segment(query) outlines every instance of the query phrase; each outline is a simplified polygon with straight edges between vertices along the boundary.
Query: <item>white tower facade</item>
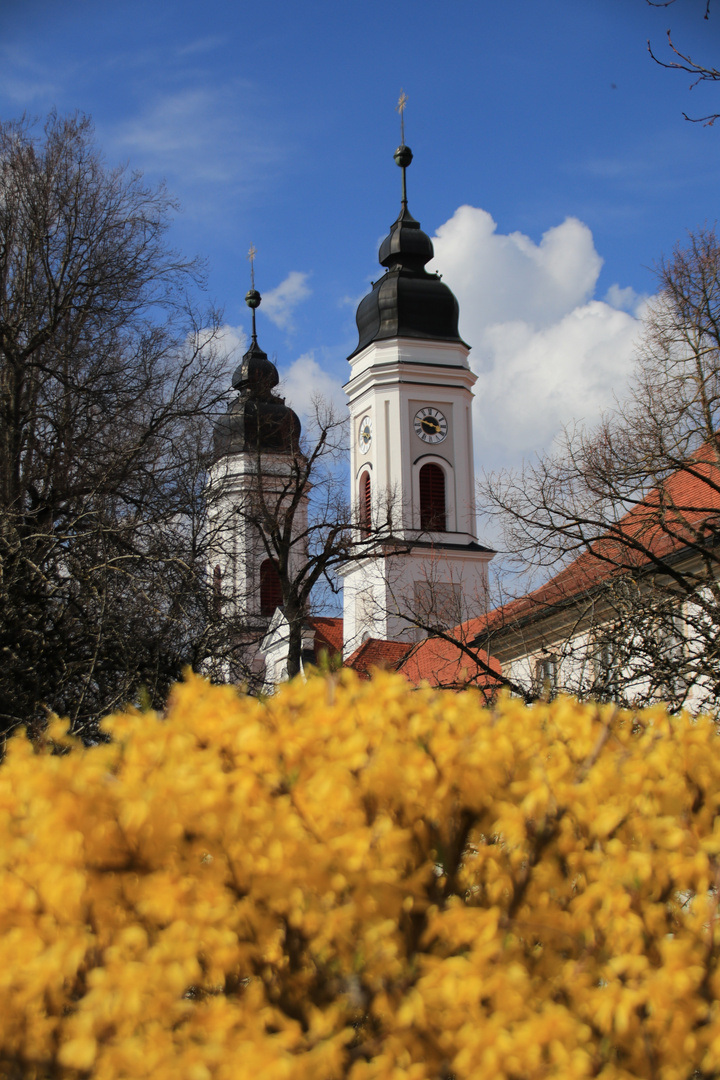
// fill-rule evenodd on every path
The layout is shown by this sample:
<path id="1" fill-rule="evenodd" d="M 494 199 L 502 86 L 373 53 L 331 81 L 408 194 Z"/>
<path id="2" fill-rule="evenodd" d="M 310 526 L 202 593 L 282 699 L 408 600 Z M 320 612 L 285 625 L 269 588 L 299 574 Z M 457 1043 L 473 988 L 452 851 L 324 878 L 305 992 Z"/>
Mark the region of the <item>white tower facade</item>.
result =
<path id="1" fill-rule="evenodd" d="M 257 343 L 255 312 L 262 297 L 253 287 L 245 298 L 252 311 L 252 342 L 233 375 L 232 386 L 238 393 L 214 428 L 215 460 L 209 474 L 207 487 L 209 542 L 209 572 L 213 585 L 220 625 L 233 636 L 239 663 L 235 672 L 222 672 L 225 677 L 248 680 L 259 685 L 264 681 L 264 658 L 260 646 L 277 608 L 283 607 L 282 575 L 293 578 L 304 555 L 301 542 L 284 546 L 272 543 L 276 527 L 296 492 L 294 480 L 300 456 L 300 420 L 275 391 L 279 378 L 277 369 Z M 307 535 L 307 496 L 303 493 L 293 513 L 292 532 L 294 539 Z"/>
<path id="2" fill-rule="evenodd" d="M 394 156 L 404 173 L 401 213 L 382 245 L 379 258 L 386 271 L 357 309 L 359 345 L 349 359 L 352 374 L 345 387 L 350 409 L 352 500 L 358 540 L 367 537 L 381 540 L 382 556 L 346 564 L 344 571 L 344 654 L 348 656 L 368 637 L 390 640 L 417 640 L 431 627 L 450 628 L 483 608 L 487 591 L 487 566 L 494 553 L 477 543 L 474 492 L 472 409 L 474 375 L 468 364 L 469 348 L 458 334 L 458 303 L 447 285 L 424 269 L 434 254 L 431 241 L 407 209 L 405 170 L 413 157 L 403 144 Z"/>

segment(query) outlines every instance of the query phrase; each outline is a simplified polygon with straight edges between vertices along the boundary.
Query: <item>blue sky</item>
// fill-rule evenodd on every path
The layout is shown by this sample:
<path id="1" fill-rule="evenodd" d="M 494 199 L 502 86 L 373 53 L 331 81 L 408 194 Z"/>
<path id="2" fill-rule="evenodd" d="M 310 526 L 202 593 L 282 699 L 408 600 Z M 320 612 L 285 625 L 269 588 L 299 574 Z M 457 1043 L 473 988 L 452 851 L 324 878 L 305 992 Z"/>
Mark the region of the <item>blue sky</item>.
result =
<path id="1" fill-rule="evenodd" d="M 224 308 L 228 345 L 241 344 L 249 323 L 243 297 L 250 281 L 246 252 L 255 243 L 257 283 L 266 298 L 259 314 L 259 338 L 285 375 L 288 395 L 301 410 L 313 388 L 333 394 L 347 376 L 346 356 L 356 345 L 353 311 L 379 270 L 376 247 L 399 210 L 399 173 L 391 157 L 400 135 L 395 105 L 401 88 L 409 95 L 405 135 L 416 156 L 408 176 L 410 209 L 436 241 L 436 266 L 461 300 L 461 325 L 478 375 L 476 413 L 478 466 L 512 464 L 548 443 L 572 419 L 591 422 L 624 386 L 644 297 L 653 291 L 652 264 L 690 229 L 717 218 L 720 130 L 686 123 L 681 114 L 720 110 L 720 89 L 700 86 L 689 92 L 690 76 L 661 70 L 647 56 L 646 38 L 663 54 L 668 26 L 676 43 L 711 63 L 719 62 L 720 10 L 703 20 L 705 0 L 679 0 L 669 9 L 653 9 L 641 0 L 449 0 L 446 5 L 420 0 L 404 5 L 378 0 L 253 0 L 160 0 L 111 4 L 90 0 L 0 0 L 0 118 L 80 110 L 93 115 L 98 141 L 110 163 L 125 161 L 155 182 L 163 178 L 184 207 L 173 228 L 176 245 L 209 261 L 208 296 Z"/>

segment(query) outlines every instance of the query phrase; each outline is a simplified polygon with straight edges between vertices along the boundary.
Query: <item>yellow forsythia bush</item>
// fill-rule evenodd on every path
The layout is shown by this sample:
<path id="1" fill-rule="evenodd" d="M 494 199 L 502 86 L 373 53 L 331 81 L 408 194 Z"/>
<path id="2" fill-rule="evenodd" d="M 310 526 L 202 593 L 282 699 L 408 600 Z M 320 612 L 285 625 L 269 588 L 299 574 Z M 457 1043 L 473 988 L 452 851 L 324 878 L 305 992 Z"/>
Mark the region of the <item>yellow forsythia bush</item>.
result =
<path id="1" fill-rule="evenodd" d="M 295 682 L 264 703 L 191 677 L 175 690 L 165 717 L 130 712 L 107 721 L 113 743 L 63 754 L 40 753 L 23 737 L 13 738 L 0 771 L 0 1076 L 175 1080 L 300 1080 L 433 1078 L 683 1077 L 716 1075 L 720 1067 L 718 886 L 720 882 L 720 745 L 711 720 L 669 717 L 659 708 L 632 714 L 564 699 L 528 708 L 508 697 L 488 711 L 475 694 L 416 690 L 389 673 L 363 683 L 346 673 Z"/>

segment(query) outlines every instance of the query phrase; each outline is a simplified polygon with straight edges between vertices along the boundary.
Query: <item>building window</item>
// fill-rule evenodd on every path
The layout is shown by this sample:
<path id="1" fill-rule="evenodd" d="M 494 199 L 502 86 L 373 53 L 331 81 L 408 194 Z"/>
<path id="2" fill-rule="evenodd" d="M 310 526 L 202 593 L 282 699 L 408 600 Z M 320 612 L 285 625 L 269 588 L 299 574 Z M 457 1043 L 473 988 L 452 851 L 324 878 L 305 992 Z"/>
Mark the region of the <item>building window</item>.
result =
<path id="1" fill-rule="evenodd" d="M 213 610 L 216 615 L 220 614 L 222 603 L 222 573 L 220 565 L 215 565 L 213 573 Z"/>
<path id="2" fill-rule="evenodd" d="M 438 465 L 431 462 L 422 466 L 419 475 L 420 507 L 420 526 L 422 530 L 441 532 L 446 531 L 446 516 L 445 475 L 443 469 Z"/>
<path id="3" fill-rule="evenodd" d="M 362 538 L 369 538 L 371 527 L 371 512 L 372 508 L 371 495 L 371 482 L 369 472 L 365 471 L 360 478 L 359 499 L 359 516 L 360 530 Z"/>
<path id="4" fill-rule="evenodd" d="M 676 704 L 684 700 L 688 689 L 686 661 L 687 625 L 681 609 L 674 607 L 662 611 L 658 616 L 656 635 L 656 646 L 652 659 L 652 663 L 657 681 L 656 696 Z"/>
<path id="5" fill-rule="evenodd" d="M 420 625 L 429 629 L 423 634 L 418 634 L 418 639 L 430 632 L 430 628 L 448 629 L 459 625 L 463 620 L 462 587 L 457 583 L 435 580 L 414 581 L 414 602 L 413 611 Z"/>
<path id="6" fill-rule="evenodd" d="M 613 636 L 596 637 L 593 650 L 593 696 L 601 700 L 611 700 L 617 696 L 621 663 L 619 647 L 616 640 Z M 620 632 L 620 628 L 616 628 L 617 636 Z"/>
<path id="7" fill-rule="evenodd" d="M 273 560 L 268 558 L 260 565 L 260 612 L 262 616 L 272 616 L 276 609 L 282 606 L 282 588 L 277 568 Z"/>
<path id="8" fill-rule="evenodd" d="M 536 661 L 535 668 L 535 687 L 536 693 L 543 695 L 549 698 L 553 696 L 557 687 L 558 671 L 557 657 L 551 654 L 543 656 Z"/>

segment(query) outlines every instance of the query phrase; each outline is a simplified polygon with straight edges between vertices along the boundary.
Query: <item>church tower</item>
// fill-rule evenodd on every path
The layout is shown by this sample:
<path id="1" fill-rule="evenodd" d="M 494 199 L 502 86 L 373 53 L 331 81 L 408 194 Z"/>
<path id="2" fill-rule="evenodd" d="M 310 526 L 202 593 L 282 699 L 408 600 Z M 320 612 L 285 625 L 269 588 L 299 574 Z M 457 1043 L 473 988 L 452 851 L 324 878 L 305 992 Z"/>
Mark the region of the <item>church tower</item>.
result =
<path id="1" fill-rule="evenodd" d="M 256 310 L 262 298 L 252 286 L 245 299 L 252 312 L 252 336 L 250 346 L 232 376 L 232 386 L 238 393 L 216 425 L 214 435 L 214 461 L 206 488 L 211 552 L 209 568 L 218 608 L 236 639 L 245 670 L 240 670 L 240 677 L 262 680 L 264 664 L 260 644 L 282 599 L 278 553 L 272 545 L 272 527 L 281 519 L 282 511 L 293 491 L 293 476 L 301 454 L 299 445 L 301 426 L 297 415 L 274 390 L 279 381 L 278 370 L 258 344 L 256 329 Z M 295 511 L 293 534 L 304 537 L 307 525 L 307 500 L 304 495 Z M 290 550 L 289 563 L 303 558 L 301 550 Z M 226 677 L 237 679 L 238 673 L 227 673 Z M 295 567 L 288 565 L 288 574 L 292 575 Z"/>
<path id="2" fill-rule="evenodd" d="M 451 627 L 482 608 L 487 589 L 487 565 L 494 553 L 477 543 L 475 518 L 472 410 L 474 375 L 468 364 L 469 347 L 458 334 L 458 301 L 440 276 L 424 269 L 434 254 L 432 242 L 408 210 L 406 172 L 413 155 L 403 141 L 393 156 L 402 173 L 401 211 L 380 248 L 379 261 L 386 271 L 357 309 L 358 345 L 349 358 L 352 373 L 345 387 L 349 402 L 351 433 L 351 492 L 358 537 L 378 537 L 384 555 L 347 564 L 344 571 L 344 653 L 347 658 L 367 637 L 412 641 L 424 635 L 423 627 Z"/>

